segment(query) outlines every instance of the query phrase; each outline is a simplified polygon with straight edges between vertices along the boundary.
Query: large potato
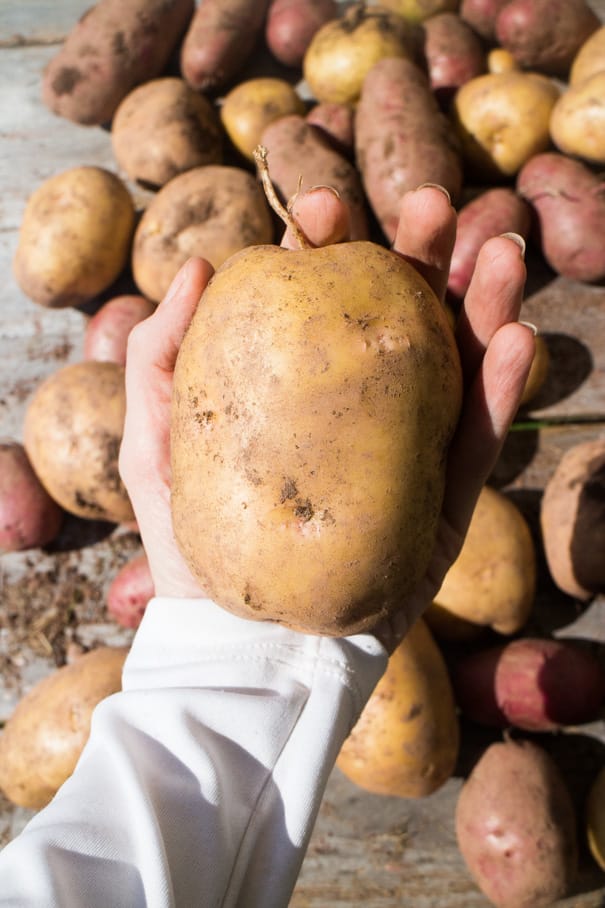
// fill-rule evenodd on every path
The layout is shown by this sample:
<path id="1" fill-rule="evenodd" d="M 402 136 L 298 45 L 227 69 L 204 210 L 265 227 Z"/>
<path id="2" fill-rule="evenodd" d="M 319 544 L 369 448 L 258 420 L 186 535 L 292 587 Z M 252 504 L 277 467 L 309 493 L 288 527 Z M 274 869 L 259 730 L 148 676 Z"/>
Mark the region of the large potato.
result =
<path id="1" fill-rule="evenodd" d="M 135 221 L 134 205 L 126 187 L 116 175 L 96 166 L 83 166 L 70 169 L 48 179 L 35 190 L 29 199 L 24 213 L 13 263 L 15 277 L 25 294 L 39 304 L 51 307 L 77 306 L 93 298 L 107 288 L 118 276 L 127 264 Z"/>
<path id="2" fill-rule="evenodd" d="M 569 74 L 569 84 L 573 86 L 578 85 L 590 76 L 605 69 L 605 25 L 600 26 L 584 42 L 578 50 L 573 60 Z"/>
<path id="3" fill-rule="evenodd" d="M 496 181 L 515 175 L 529 158 L 548 149 L 550 142 L 550 118 L 552 109 L 559 95 L 559 90 L 553 81 L 544 75 L 514 71 L 486 74 L 466 82 L 456 93 L 453 104 L 453 118 L 461 142 L 463 155 L 470 172 L 477 179 Z"/>
<path id="4" fill-rule="evenodd" d="M 122 647 L 100 647 L 79 657 L 76 661 L 57 670 L 36 684 L 19 702 L 0 735 L 0 787 L 13 803 L 23 807 L 38 809 L 45 806 L 63 783 L 72 773 L 89 736 L 92 711 L 101 700 L 120 690 L 122 669 L 128 650 Z"/>
<path id="5" fill-rule="evenodd" d="M 125 415 L 124 367 L 110 362 L 86 361 L 65 366 L 52 374 L 39 385 L 28 404 L 24 421 L 24 445 L 35 472 L 52 497 L 67 511 L 81 517 L 119 522 L 133 521 L 134 517 L 128 496 L 118 472 L 118 457 Z"/>
<path id="6" fill-rule="evenodd" d="M 371 627 L 381 618 L 399 608 L 425 571 L 432 552 L 443 492 L 445 454 L 458 418 L 461 388 L 460 365 L 446 310 L 417 272 L 402 257 L 376 244 L 358 242 L 294 251 L 268 246 L 243 251 L 219 268 L 204 293 L 179 352 L 175 372 L 171 438 L 173 526 L 178 543 L 192 571 L 216 602 L 245 617 L 274 620 L 311 633 L 342 635 Z"/>
<path id="7" fill-rule="evenodd" d="M 510 0 L 461 0 L 459 11 L 460 18 L 467 23 L 487 42 L 493 43 L 495 41 L 496 23 L 499 12 Z"/>
<path id="8" fill-rule="evenodd" d="M 259 145 L 263 131 L 272 122 L 282 117 L 293 114 L 303 116 L 306 111 L 305 104 L 293 86 L 283 79 L 264 77 L 260 77 L 239 83 L 224 97 L 221 109 L 221 120 L 228 135 L 238 151 L 250 160 L 254 160 L 254 150 Z"/>
<path id="9" fill-rule="evenodd" d="M 569 87 L 559 98 L 552 111 L 550 126 L 551 137 L 556 147 L 566 155 L 579 157 L 593 164 L 605 164 L 605 106 L 603 102 L 605 95 L 605 69 L 588 77 L 577 85 Z"/>
<path id="10" fill-rule="evenodd" d="M 176 177 L 162 187 L 144 212 L 135 234 L 132 259 L 133 274 L 140 291 L 151 300 L 159 303 L 179 269 L 191 256 L 202 256 L 216 268 L 234 253 L 247 246 L 271 242 L 273 238 L 273 219 L 261 187 L 251 174 L 238 167 L 210 165 L 190 170 Z"/>
<path id="11" fill-rule="evenodd" d="M 498 908 L 546 908 L 568 893 L 577 870 L 578 859 L 575 815 L 571 798 L 561 774 L 552 759 L 541 747 L 528 741 L 508 741 L 493 744 L 483 753 L 461 791 L 456 808 L 456 832 L 459 848 L 471 874 L 492 905 Z"/>
<path id="12" fill-rule="evenodd" d="M 514 503 L 502 493 L 486 485 L 480 493 L 461 552 L 447 574 L 427 613 L 429 624 L 438 636 L 447 636 L 447 614 L 479 626 L 489 626 L 501 634 L 511 634 L 521 629 L 526 622 L 534 602 L 536 578 L 536 555 L 532 536 L 524 517 Z M 446 612 L 444 620 L 440 621 L 440 612 Z"/>
<path id="13" fill-rule="evenodd" d="M 119 106 L 113 119 L 111 134 L 113 151 L 117 161 L 130 178 L 155 187 L 161 186 L 177 175 L 195 167 L 222 163 L 223 135 L 217 111 L 208 99 L 196 92 L 180 78 L 167 77 L 153 80 L 137 87 L 126 96 Z"/>
<path id="14" fill-rule="evenodd" d="M 546 484 L 541 504 L 540 519 L 545 553 L 550 572 L 557 586 L 568 594 L 582 600 L 587 600 L 595 593 L 605 590 L 605 438 L 600 438 L 575 445 L 564 454 Z"/>
<path id="15" fill-rule="evenodd" d="M 457 761 L 459 742 L 459 726 L 452 689 L 445 661 L 430 632 L 422 620 L 418 618 L 404 640 L 390 657 L 386 672 L 379 682 L 351 733 L 342 746 L 337 762 L 339 769 L 352 781 L 364 789 L 380 794 L 408 798 L 424 797 L 435 791 L 451 777 Z"/>

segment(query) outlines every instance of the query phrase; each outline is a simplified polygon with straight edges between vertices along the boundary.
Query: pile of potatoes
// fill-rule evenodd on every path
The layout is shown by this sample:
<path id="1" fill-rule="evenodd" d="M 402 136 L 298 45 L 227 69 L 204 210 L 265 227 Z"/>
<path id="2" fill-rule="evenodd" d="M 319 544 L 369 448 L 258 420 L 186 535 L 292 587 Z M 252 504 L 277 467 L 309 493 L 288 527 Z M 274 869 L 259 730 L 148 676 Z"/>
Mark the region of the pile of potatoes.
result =
<path id="1" fill-rule="evenodd" d="M 351 239 L 392 244 L 402 194 L 427 182 L 445 186 L 460 214 L 448 290 L 453 318 L 470 280 L 479 248 L 488 237 L 509 232 L 521 234 L 557 275 L 594 283 L 605 279 L 605 200 L 600 172 L 605 161 L 605 27 L 585 0 L 406 0 L 345 4 L 327 0 L 135 0 L 102 0 L 78 23 L 41 77 L 43 100 L 54 113 L 86 128 L 109 126 L 116 171 L 80 164 L 31 189 L 14 261 L 14 276 L 29 299 L 47 308 L 80 307 L 87 322 L 82 361 L 59 370 L 35 391 L 26 411 L 23 444 L 12 440 L 1 447 L 0 545 L 10 551 L 47 545 L 59 531 L 63 513 L 129 524 L 134 518 L 116 466 L 124 415 L 124 366 L 130 328 L 153 312 L 181 264 L 196 254 L 217 268 L 241 250 L 278 241 L 280 230 L 257 178 L 252 152 L 260 143 L 267 148 L 271 179 L 282 202 L 315 185 L 332 185 L 351 208 Z M 536 543 L 543 545 L 552 580 L 564 593 L 583 603 L 605 589 L 605 438 L 566 454 L 544 492 L 538 541 L 510 497 L 488 486 L 482 491 L 463 550 L 431 606 L 390 660 L 389 668 L 340 754 L 338 765 L 355 783 L 377 793 L 425 798 L 457 771 L 462 718 L 504 732 L 502 739 L 485 749 L 461 791 L 455 822 L 460 850 L 476 883 L 496 906 L 547 906 L 570 890 L 577 866 L 579 818 L 594 858 L 605 870 L 605 781 L 596 777 L 584 815 L 578 818 L 561 774 L 548 753 L 549 735 L 603 715 L 605 676 L 594 647 L 582 642 L 524 636 L 536 595 Z M 126 627 L 136 628 L 154 591 L 144 552 L 114 578 L 108 596 L 108 612 Z M 548 349 L 539 336 L 535 361 L 524 399 L 530 402 L 548 373 Z M 135 212 L 133 183 L 150 192 L 144 212 Z"/>

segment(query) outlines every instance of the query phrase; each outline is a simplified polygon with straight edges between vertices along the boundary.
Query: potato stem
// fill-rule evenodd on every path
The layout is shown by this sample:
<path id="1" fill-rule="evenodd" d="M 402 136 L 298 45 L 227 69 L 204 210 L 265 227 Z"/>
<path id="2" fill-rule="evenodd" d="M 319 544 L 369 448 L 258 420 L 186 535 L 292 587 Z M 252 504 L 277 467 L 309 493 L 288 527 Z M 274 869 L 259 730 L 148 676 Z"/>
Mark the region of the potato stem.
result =
<path id="1" fill-rule="evenodd" d="M 262 183 L 265 194 L 271 207 L 284 223 L 291 232 L 298 243 L 301 249 L 309 249 L 313 247 L 293 216 L 291 211 L 283 206 L 276 193 L 270 178 L 267 159 L 268 155 L 267 148 L 258 144 L 253 153 L 254 157 Z"/>

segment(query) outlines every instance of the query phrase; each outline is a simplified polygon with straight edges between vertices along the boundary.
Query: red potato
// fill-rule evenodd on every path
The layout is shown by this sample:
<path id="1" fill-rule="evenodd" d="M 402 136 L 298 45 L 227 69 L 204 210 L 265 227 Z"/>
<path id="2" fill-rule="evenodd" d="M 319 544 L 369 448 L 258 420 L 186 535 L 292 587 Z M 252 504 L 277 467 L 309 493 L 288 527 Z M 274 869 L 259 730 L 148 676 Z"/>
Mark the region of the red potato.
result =
<path id="1" fill-rule="evenodd" d="M 393 242 L 398 223 L 401 200 L 404 194 L 427 182 L 440 184 L 447 189 L 454 203 L 459 195 L 462 183 L 462 166 L 451 124 L 441 111 L 425 74 L 415 65 L 404 58 L 385 58 L 376 63 L 365 78 L 356 114 L 356 158 L 368 199 L 387 239 Z"/>
<path id="2" fill-rule="evenodd" d="M 352 105 L 342 103 L 322 102 L 313 106 L 306 116 L 306 122 L 319 129 L 333 144 L 336 150 L 342 154 L 349 155 L 354 152 L 354 109 Z"/>
<path id="3" fill-rule="evenodd" d="M 590 721 L 596 718 L 605 698 L 605 672 L 599 660 L 588 650 L 569 640 L 538 639 L 527 637 L 466 655 L 455 662 L 450 672 L 457 702 L 463 713 L 472 720 L 482 725 L 500 727 L 511 725 L 529 731 L 549 731 Z"/>
<path id="4" fill-rule="evenodd" d="M 88 360 L 107 361 L 125 365 L 128 337 L 133 327 L 155 311 L 156 305 L 143 296 L 137 295 L 123 295 L 107 301 L 91 318 L 87 324 L 84 338 L 83 359 Z"/>
<path id="5" fill-rule="evenodd" d="M 605 184 L 600 176 L 582 163 L 557 152 L 544 152 L 529 159 L 519 172 L 516 185 L 518 193 L 532 205 L 536 215 L 539 240 L 544 257 L 556 272 L 566 277 L 585 282 L 595 282 L 605 277 L 605 244 L 602 239 L 605 234 Z"/>
<path id="6" fill-rule="evenodd" d="M 334 0 L 272 0 L 269 7 L 265 29 L 266 43 L 272 54 L 283 64 L 289 66 L 300 66 L 307 48 L 318 29 L 326 23 L 337 17 L 340 5 Z"/>
<path id="7" fill-rule="evenodd" d="M 457 297 L 464 297 L 470 283 L 480 248 L 488 238 L 510 232 L 514 232 L 527 239 L 531 225 L 531 209 L 528 203 L 511 189 L 504 187 L 497 187 L 481 193 L 461 208 L 458 215 L 457 235 L 452 257 L 448 285 L 448 290 Z"/>
<path id="8" fill-rule="evenodd" d="M 486 72 L 487 67 L 486 56 L 481 40 L 471 27 L 454 12 L 445 12 L 427 19 L 423 22 L 425 35 L 424 54 L 426 59 L 431 87 L 440 101 L 445 104 L 449 101 L 459 87 L 471 79 Z"/>
<path id="9" fill-rule="evenodd" d="M 304 191 L 318 185 L 326 185 L 334 188 L 349 207 L 351 223 L 351 240 L 365 239 L 368 235 L 366 203 L 360 179 L 355 167 L 333 148 L 317 129 L 308 124 L 303 116 L 292 115 L 281 118 L 268 126 L 262 134 L 262 144 L 267 148 L 269 172 L 273 183 L 285 203 L 300 190 Z"/>
<path id="10" fill-rule="evenodd" d="M 146 554 L 142 553 L 129 561 L 116 574 L 109 587 L 107 597 L 107 606 L 109 614 L 123 627 L 136 629 L 140 624 L 148 603 L 156 593 Z"/>
<path id="11" fill-rule="evenodd" d="M 230 84 L 250 56 L 265 21 L 269 0 L 204 0 L 197 7 L 181 48 L 181 70 L 184 78 L 194 89 L 204 91 L 215 91 Z"/>
<path id="12" fill-rule="evenodd" d="M 496 23 L 496 37 L 499 44 L 510 52 L 521 67 L 548 74 L 563 77 L 567 76 L 574 58 L 580 47 L 601 24 L 597 15 L 584 0 L 510 0 L 498 15 Z"/>
<path id="13" fill-rule="evenodd" d="M 16 441 L 5 440 L 0 442 L 0 552 L 18 551 L 41 547 L 51 542 L 58 534 L 62 524 L 64 513 L 62 509 L 41 484 L 30 462 L 23 445 Z"/>
<path id="14" fill-rule="evenodd" d="M 499 13 L 511 0 L 462 0 L 459 10 L 459 14 L 462 20 L 471 26 L 476 33 L 480 35 L 483 39 L 490 43 L 495 41 L 496 21 Z"/>
<path id="15" fill-rule="evenodd" d="M 103 124 L 109 122 L 122 99 L 137 85 L 154 78 L 161 73 L 193 14 L 194 0 L 132 0 L 126 4 L 121 0 L 102 0 L 83 15 L 68 36 L 59 52 L 50 62 L 44 72 L 42 90 L 44 103 L 58 115 L 83 124 Z"/>

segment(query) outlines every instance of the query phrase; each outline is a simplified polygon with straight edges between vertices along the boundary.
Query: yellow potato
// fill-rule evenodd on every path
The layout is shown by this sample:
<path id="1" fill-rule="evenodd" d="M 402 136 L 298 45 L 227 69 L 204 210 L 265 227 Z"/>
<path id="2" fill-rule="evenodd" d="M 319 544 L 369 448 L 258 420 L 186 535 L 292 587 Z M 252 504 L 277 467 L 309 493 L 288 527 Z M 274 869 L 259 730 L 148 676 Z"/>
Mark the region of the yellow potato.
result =
<path id="1" fill-rule="evenodd" d="M 82 166 L 65 171 L 48 179 L 37 188 L 29 199 L 23 217 L 13 267 L 16 279 L 25 294 L 39 304 L 54 308 L 79 305 L 93 298 L 114 282 L 128 261 L 135 219 L 134 205 L 126 187 L 116 175 L 96 166 Z"/>
<path id="2" fill-rule="evenodd" d="M 590 851 L 598 865 L 605 871 L 605 767 L 597 775 L 590 789 L 587 800 L 586 812 L 587 838 Z"/>
<path id="3" fill-rule="evenodd" d="M 460 0 L 380 0 L 380 6 L 386 8 L 403 17 L 412 21 L 419 22 L 423 21 L 435 15 L 445 12 L 456 12 L 459 6 Z"/>
<path id="4" fill-rule="evenodd" d="M 531 367 L 526 382 L 521 399 L 520 404 L 522 406 L 532 401 L 543 387 L 547 377 L 550 365 L 550 356 L 547 344 L 543 336 L 538 334 L 535 339 L 535 349 Z"/>
<path id="5" fill-rule="evenodd" d="M 443 656 L 424 622 L 418 618 L 403 641 L 390 657 L 387 669 L 370 698 L 353 730 L 342 746 L 337 762 L 339 769 L 352 781 L 364 789 L 380 794 L 408 798 L 424 797 L 435 791 L 451 777 L 457 760 L 459 744 L 459 727 L 455 703 L 448 672 Z"/>
<path id="6" fill-rule="evenodd" d="M 559 95 L 559 90 L 553 81 L 540 74 L 512 70 L 479 76 L 464 84 L 457 92 L 453 104 L 453 118 L 461 143 L 463 156 L 472 175 L 482 180 L 498 180 L 515 175 L 529 158 L 548 148 L 550 143 L 549 130 L 551 111 Z"/>
<path id="7" fill-rule="evenodd" d="M 566 155 L 581 158 L 593 164 L 605 164 L 605 69 L 589 76 L 563 93 L 553 108 L 550 123 L 551 136 L 555 145 Z"/>
<path id="8" fill-rule="evenodd" d="M 605 69 L 605 25 L 595 30 L 582 45 L 574 58 L 569 75 L 569 86 L 576 86 L 592 75 Z"/>
<path id="9" fill-rule="evenodd" d="M 304 102 L 291 85 L 283 79 L 265 77 L 248 80 L 238 84 L 226 95 L 221 108 L 221 120 L 226 131 L 236 148 L 248 159 L 254 160 L 253 152 L 260 143 L 262 134 L 266 127 L 275 120 L 290 114 L 304 115 L 306 111 Z"/>

